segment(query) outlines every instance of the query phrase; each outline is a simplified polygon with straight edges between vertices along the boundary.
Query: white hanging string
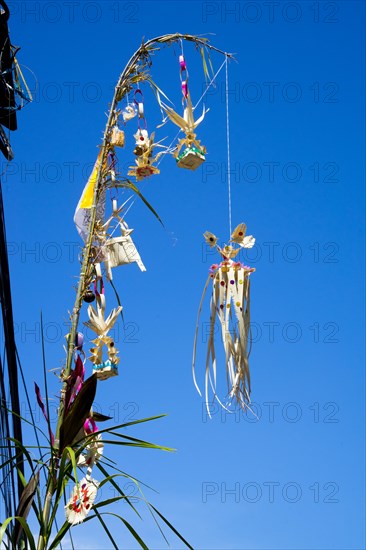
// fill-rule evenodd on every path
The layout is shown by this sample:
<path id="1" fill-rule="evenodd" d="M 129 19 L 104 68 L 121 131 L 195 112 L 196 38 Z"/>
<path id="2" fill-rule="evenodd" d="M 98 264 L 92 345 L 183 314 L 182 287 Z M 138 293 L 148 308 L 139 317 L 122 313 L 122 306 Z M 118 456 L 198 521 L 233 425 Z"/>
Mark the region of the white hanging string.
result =
<path id="1" fill-rule="evenodd" d="M 172 147 L 173 145 L 176 141 L 179 135 L 182 131 L 180 128 L 177 133 L 169 145 L 166 152 L 164 152 L 164 153 L 157 162 L 156 166 L 158 167 L 161 163 L 164 158 L 165 158 L 166 154 L 170 154 L 172 151 Z"/>
<path id="2" fill-rule="evenodd" d="M 232 233 L 232 216 L 231 193 L 231 183 L 230 160 L 230 138 L 229 115 L 229 100 L 228 77 L 228 60 L 226 56 L 225 60 L 226 66 L 226 122 L 227 144 L 227 171 L 228 193 L 228 201 L 229 219 L 229 223 L 230 237 Z"/>
<path id="3" fill-rule="evenodd" d="M 205 90 L 196 104 L 193 108 L 194 111 L 201 102 L 207 93 L 209 89 L 214 83 L 218 75 L 221 71 L 225 63 L 226 61 L 227 63 L 227 59 L 226 56 L 224 61 L 216 73 L 210 81 Z"/>

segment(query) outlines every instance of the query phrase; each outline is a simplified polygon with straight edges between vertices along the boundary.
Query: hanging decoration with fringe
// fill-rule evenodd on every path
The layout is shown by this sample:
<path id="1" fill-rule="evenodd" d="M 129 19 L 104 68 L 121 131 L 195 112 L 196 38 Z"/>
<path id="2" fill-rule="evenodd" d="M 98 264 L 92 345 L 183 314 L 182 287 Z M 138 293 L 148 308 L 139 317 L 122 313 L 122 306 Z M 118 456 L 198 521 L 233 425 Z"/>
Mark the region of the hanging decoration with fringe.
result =
<path id="1" fill-rule="evenodd" d="M 194 343 L 192 367 L 194 383 L 198 392 L 202 395 L 196 380 L 195 367 L 199 321 L 204 299 L 210 282 L 212 280 L 211 310 L 210 317 L 208 343 L 205 367 L 205 398 L 208 415 L 211 417 L 209 406 L 209 397 L 212 390 L 213 400 L 217 400 L 224 408 L 234 402 L 244 409 L 249 409 L 251 388 L 249 365 L 248 361 L 250 344 L 250 274 L 256 270 L 235 259 L 242 248 L 252 248 L 256 242 L 253 236 L 246 236 L 246 224 L 240 223 L 232 233 L 231 169 L 230 164 L 229 94 L 228 61 L 226 57 L 226 118 L 228 206 L 230 239 L 229 243 L 221 247 L 217 245 L 218 238 L 212 233 L 207 231 L 203 234 L 207 244 L 212 248 L 216 247 L 222 259 L 220 263 L 211 266 L 210 273 L 204 289 L 199 307 Z M 220 326 L 220 334 L 224 348 L 226 377 L 228 391 L 226 404 L 223 404 L 217 394 L 217 358 L 215 346 L 216 319 Z"/>
<path id="2" fill-rule="evenodd" d="M 221 329 L 220 333 L 224 348 L 229 403 L 234 400 L 244 409 L 250 404 L 250 376 L 248 358 L 248 339 L 250 327 L 250 274 L 256 270 L 234 259 L 242 248 L 252 248 L 256 242 L 253 236 L 245 236 L 246 226 L 242 222 L 231 235 L 230 243 L 237 244 L 238 249 L 230 244 L 222 248 L 217 245 L 218 238 L 207 230 L 204 235 L 207 244 L 212 248 L 216 247 L 223 261 L 210 267 L 210 273 L 203 292 L 199 309 L 195 334 L 192 369 L 195 385 L 200 395 L 202 395 L 196 380 L 195 369 L 197 341 L 200 315 L 204 299 L 210 282 L 212 281 L 211 309 L 205 371 L 205 397 L 207 410 L 210 417 L 209 402 L 210 387 L 213 394 L 213 398 L 223 405 L 216 392 L 217 376 L 217 357 L 215 345 L 216 320 L 218 321 Z"/>

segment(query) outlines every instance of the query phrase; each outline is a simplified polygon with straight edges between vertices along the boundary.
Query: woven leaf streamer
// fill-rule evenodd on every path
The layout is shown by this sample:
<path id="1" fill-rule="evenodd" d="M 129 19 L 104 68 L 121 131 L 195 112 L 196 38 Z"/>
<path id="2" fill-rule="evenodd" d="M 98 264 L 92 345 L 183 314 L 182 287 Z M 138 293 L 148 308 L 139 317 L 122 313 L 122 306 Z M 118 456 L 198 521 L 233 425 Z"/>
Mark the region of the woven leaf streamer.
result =
<path id="1" fill-rule="evenodd" d="M 248 347 L 250 327 L 250 274 L 256 270 L 234 260 L 240 250 L 229 244 L 221 248 L 217 245 L 218 238 L 208 231 L 203 236 L 211 248 L 216 247 L 222 258 L 222 262 L 211 266 L 210 273 L 203 292 L 199 308 L 195 335 L 192 366 L 194 382 L 199 394 L 202 395 L 196 380 L 195 368 L 197 341 L 200 316 L 204 299 L 211 280 L 212 288 L 208 341 L 205 368 L 205 396 L 207 411 L 210 416 L 209 399 L 211 390 L 214 398 L 224 407 L 216 393 L 217 377 L 217 362 L 215 344 L 215 335 L 216 321 L 219 322 L 220 332 L 225 354 L 225 363 L 229 402 L 234 400 L 244 409 L 249 406 L 251 388 L 248 355 Z M 245 236 L 246 224 L 240 224 L 231 235 L 230 242 L 244 248 L 251 248 L 256 241 L 253 236 Z"/>

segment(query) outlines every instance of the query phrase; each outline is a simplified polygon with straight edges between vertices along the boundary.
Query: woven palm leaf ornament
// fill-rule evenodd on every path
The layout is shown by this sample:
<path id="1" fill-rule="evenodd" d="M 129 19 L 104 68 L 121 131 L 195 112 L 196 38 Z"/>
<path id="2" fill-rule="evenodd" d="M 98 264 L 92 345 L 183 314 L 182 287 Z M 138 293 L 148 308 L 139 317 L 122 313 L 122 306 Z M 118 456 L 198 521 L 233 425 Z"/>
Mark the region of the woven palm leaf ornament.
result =
<path id="1" fill-rule="evenodd" d="M 246 236 L 246 224 L 240 223 L 232 233 L 231 224 L 230 146 L 229 133 L 228 83 L 228 72 L 226 59 L 226 101 L 228 162 L 228 185 L 229 229 L 231 234 L 229 243 L 221 247 L 217 244 L 219 239 L 212 233 L 206 230 L 203 237 L 210 248 L 216 248 L 221 258 L 220 262 L 211 266 L 199 307 L 194 342 L 192 368 L 194 384 L 198 392 L 202 396 L 196 377 L 196 355 L 200 316 L 205 296 L 211 282 L 212 288 L 207 350 L 205 365 L 205 400 L 208 414 L 211 418 L 209 406 L 213 399 L 225 408 L 235 402 L 243 409 L 249 408 L 251 388 L 249 365 L 250 323 L 250 275 L 256 270 L 239 261 L 237 257 L 240 251 L 254 246 L 255 240 L 252 235 Z M 219 361 L 217 353 L 216 345 L 218 338 L 222 341 L 227 387 L 226 403 L 219 397 L 217 391 L 218 376 L 217 372 Z M 220 329 L 217 336 L 217 323 Z"/>
<path id="2" fill-rule="evenodd" d="M 196 170 L 205 160 L 206 149 L 196 137 L 195 130 L 203 120 L 207 111 L 204 108 L 201 116 L 195 122 L 194 117 L 194 111 L 188 86 L 188 72 L 186 62 L 183 54 L 179 56 L 181 85 L 183 98 L 182 100 L 184 107 L 184 112 L 183 117 L 166 104 L 162 104 L 162 107 L 169 119 L 181 129 L 184 133 L 185 137 L 179 140 L 174 156 L 179 167 L 192 170 Z"/>
<path id="3" fill-rule="evenodd" d="M 134 94 L 134 100 L 137 107 L 138 119 L 138 129 L 135 135 L 134 133 L 135 145 L 134 153 L 136 157 L 136 166 L 131 166 L 127 175 L 135 176 L 136 181 L 140 181 L 155 174 L 159 174 L 160 170 L 155 165 L 155 164 L 163 152 L 163 150 L 154 156 L 154 149 L 159 147 L 165 149 L 165 147 L 160 143 L 154 143 L 155 134 L 154 132 L 149 136 L 147 129 L 147 124 L 145 116 L 144 104 L 144 100 L 142 92 L 140 88 L 137 88 Z"/>
<path id="4" fill-rule="evenodd" d="M 96 497 L 99 484 L 99 482 L 89 476 L 82 479 L 75 485 L 70 498 L 65 507 L 65 512 L 67 520 L 71 525 L 76 525 L 82 523 L 91 510 Z"/>
<path id="5" fill-rule="evenodd" d="M 222 404 L 216 392 L 217 374 L 217 355 L 215 346 L 216 334 L 216 322 L 219 323 L 221 338 L 224 350 L 229 403 L 234 400 L 244 409 L 250 402 L 250 376 L 248 358 L 248 341 L 250 326 L 250 274 L 256 270 L 235 259 L 242 248 L 252 248 L 255 243 L 254 236 L 245 236 L 246 226 L 242 222 L 231 235 L 230 244 L 221 247 L 217 245 L 218 238 L 212 233 L 207 230 L 204 235 L 207 244 L 212 248 L 216 247 L 221 259 L 220 263 L 211 265 L 209 276 L 204 289 L 200 304 L 194 344 L 193 365 L 193 374 L 194 382 L 198 392 L 202 395 L 196 380 L 195 368 L 197 343 L 200 314 L 205 296 L 211 281 L 212 287 L 211 303 L 205 371 L 205 397 L 206 405 L 209 415 L 210 390 L 217 401 Z"/>
<path id="6" fill-rule="evenodd" d="M 105 223 L 96 230 L 96 238 L 99 244 L 94 248 L 95 258 L 95 267 L 97 272 L 101 274 L 101 268 L 100 263 L 104 262 L 107 280 L 111 281 L 113 278 L 112 273 L 112 269 L 119 266 L 136 262 L 141 271 L 147 271 L 142 261 L 138 251 L 132 239 L 131 234 L 134 230 L 128 226 L 122 215 L 126 205 L 127 201 L 118 207 L 117 199 L 112 199 L 112 214 Z M 121 234 L 122 235 L 118 236 L 114 234 L 119 227 Z M 115 227 L 113 229 L 113 223 L 115 223 Z"/>
<path id="7" fill-rule="evenodd" d="M 113 327 L 118 317 L 122 310 L 122 306 L 113 309 L 106 319 L 105 314 L 106 303 L 104 293 L 104 288 L 102 280 L 99 274 L 98 275 L 101 285 L 101 292 L 95 289 L 96 299 L 96 309 L 90 304 L 88 310 L 89 321 L 85 322 L 85 326 L 95 332 L 97 336 L 92 342 L 94 345 L 90 350 L 91 355 L 89 358 L 93 365 L 93 371 L 100 380 L 105 380 L 118 374 L 118 364 L 120 360 L 118 356 L 118 351 L 115 345 L 114 340 L 108 333 Z M 103 352 L 105 346 L 107 349 L 108 360 L 103 360 Z"/>

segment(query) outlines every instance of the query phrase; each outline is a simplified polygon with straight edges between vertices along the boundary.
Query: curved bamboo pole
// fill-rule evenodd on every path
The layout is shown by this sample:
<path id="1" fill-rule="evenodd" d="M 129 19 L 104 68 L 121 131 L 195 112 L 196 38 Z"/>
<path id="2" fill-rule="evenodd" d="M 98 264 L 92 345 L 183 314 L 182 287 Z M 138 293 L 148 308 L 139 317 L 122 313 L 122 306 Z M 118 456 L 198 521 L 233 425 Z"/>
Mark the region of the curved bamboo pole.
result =
<path id="1" fill-rule="evenodd" d="M 101 155 L 93 197 L 87 239 L 83 249 L 82 264 L 75 301 L 71 316 L 71 328 L 68 339 L 66 364 L 63 374 L 63 386 L 61 392 L 54 446 L 55 456 L 53 460 L 57 460 L 59 445 L 60 429 L 64 418 L 65 406 L 65 397 L 67 385 L 67 379 L 70 374 L 74 354 L 75 342 L 84 293 L 89 280 L 89 272 L 93 239 L 96 220 L 98 198 L 103 188 L 104 180 L 103 171 L 107 158 L 112 128 L 115 123 L 116 108 L 118 104 L 132 88 L 133 84 L 147 79 L 149 74 L 143 72 L 149 67 L 149 59 L 150 53 L 160 50 L 160 46 L 167 45 L 180 41 L 192 42 L 199 46 L 219 53 L 233 59 L 233 55 L 223 51 L 211 45 L 206 38 L 184 34 L 176 33 L 159 36 L 142 43 L 139 49 L 132 55 L 120 76 L 116 85 L 105 128 L 101 148 Z M 47 532 L 53 494 L 55 489 L 55 469 L 50 466 L 43 515 L 44 525 Z M 47 533 L 40 533 L 37 550 L 45 550 L 48 540 Z"/>
<path id="2" fill-rule="evenodd" d="M 75 344 L 75 338 L 76 336 L 86 279 L 90 262 L 91 250 L 96 219 L 96 212 L 97 200 L 102 188 L 103 182 L 103 167 L 107 159 L 108 149 L 112 127 L 115 120 L 115 113 L 117 105 L 131 88 L 133 83 L 134 77 L 140 77 L 135 80 L 145 80 L 143 71 L 146 66 L 146 59 L 154 44 L 167 44 L 183 40 L 190 41 L 218 52 L 230 58 L 234 58 L 232 54 L 223 51 L 215 47 L 208 43 L 207 39 L 194 36 L 176 33 L 177 34 L 165 35 L 154 38 L 142 44 L 138 50 L 133 54 L 120 76 L 116 86 L 110 109 L 101 147 L 101 161 L 98 168 L 96 185 L 95 186 L 89 226 L 88 231 L 88 238 L 83 250 L 83 260 L 74 307 L 72 312 L 71 321 L 71 330 L 68 339 L 68 344 L 66 365 L 63 376 L 65 381 L 70 374 Z M 66 382 L 64 382 L 61 397 L 58 426 L 56 432 L 56 446 L 59 436 L 59 431 L 64 412 L 64 397 L 66 389 Z M 143 60 L 142 66 L 138 64 L 141 59 Z"/>

